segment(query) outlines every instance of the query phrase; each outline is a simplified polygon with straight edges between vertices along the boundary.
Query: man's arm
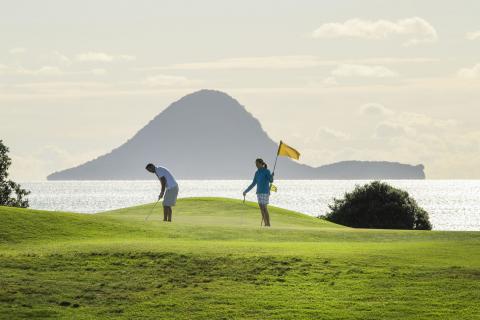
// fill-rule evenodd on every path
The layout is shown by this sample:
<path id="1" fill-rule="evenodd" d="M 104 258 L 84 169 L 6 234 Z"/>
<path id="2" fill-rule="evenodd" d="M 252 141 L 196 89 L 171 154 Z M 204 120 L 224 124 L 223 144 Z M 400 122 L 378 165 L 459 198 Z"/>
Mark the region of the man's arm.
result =
<path id="1" fill-rule="evenodd" d="M 163 198 L 165 192 L 166 184 L 166 179 L 165 177 L 161 177 L 160 179 L 161 185 L 161 192 L 159 196 L 159 200 Z"/>

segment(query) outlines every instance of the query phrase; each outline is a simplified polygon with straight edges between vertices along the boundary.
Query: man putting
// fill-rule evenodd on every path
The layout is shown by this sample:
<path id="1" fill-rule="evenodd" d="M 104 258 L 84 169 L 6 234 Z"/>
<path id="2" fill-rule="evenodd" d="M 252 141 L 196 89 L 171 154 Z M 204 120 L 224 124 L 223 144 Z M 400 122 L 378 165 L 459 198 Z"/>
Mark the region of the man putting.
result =
<path id="1" fill-rule="evenodd" d="M 160 181 L 161 185 L 161 191 L 158 200 L 164 199 L 163 202 L 164 217 L 163 221 L 171 222 L 172 216 L 172 206 L 175 206 L 179 190 L 178 185 L 175 179 L 168 169 L 160 166 L 156 167 L 151 162 L 146 166 L 146 170 L 152 173 L 155 173 Z"/>

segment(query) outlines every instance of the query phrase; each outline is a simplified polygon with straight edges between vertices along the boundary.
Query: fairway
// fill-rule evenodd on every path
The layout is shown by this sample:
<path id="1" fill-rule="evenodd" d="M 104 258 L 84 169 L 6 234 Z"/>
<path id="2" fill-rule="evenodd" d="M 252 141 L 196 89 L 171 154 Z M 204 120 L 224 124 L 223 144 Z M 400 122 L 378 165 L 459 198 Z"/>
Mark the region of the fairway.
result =
<path id="1" fill-rule="evenodd" d="M 163 215 L 159 206 L 148 221 L 143 220 L 154 204 L 123 209 L 92 215 L 0 207 L 0 319 L 31 319 L 50 318 L 73 319 L 378 319 L 480 319 L 480 232 L 454 232 L 375 230 L 351 229 L 288 210 L 270 207 L 272 229 L 261 228 L 258 206 L 254 203 L 222 198 L 188 198 L 179 200 L 173 214 L 173 223 L 162 223 Z"/>

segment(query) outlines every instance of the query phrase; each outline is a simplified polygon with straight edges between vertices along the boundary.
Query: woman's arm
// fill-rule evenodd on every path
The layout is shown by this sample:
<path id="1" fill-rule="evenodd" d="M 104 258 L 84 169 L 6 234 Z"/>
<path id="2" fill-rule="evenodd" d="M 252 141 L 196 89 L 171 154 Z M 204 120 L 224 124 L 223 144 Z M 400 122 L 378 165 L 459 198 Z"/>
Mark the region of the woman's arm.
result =
<path id="1" fill-rule="evenodd" d="M 257 183 L 257 176 L 256 173 L 251 184 L 244 192 L 244 195 L 250 191 Z"/>

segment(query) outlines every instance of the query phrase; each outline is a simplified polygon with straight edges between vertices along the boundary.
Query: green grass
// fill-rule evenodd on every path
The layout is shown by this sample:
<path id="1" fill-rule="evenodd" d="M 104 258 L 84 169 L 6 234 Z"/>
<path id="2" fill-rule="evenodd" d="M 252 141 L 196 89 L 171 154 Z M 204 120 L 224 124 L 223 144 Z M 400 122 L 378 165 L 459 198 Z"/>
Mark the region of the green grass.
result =
<path id="1" fill-rule="evenodd" d="M 350 229 L 294 212 L 271 207 L 272 229 L 260 228 L 260 215 L 256 204 L 221 198 L 193 198 L 180 200 L 174 211 L 174 223 L 162 223 L 160 207 L 147 222 L 143 219 L 150 212 L 151 204 L 93 215 L 41 211 L 0 207 L 0 319 L 62 318 L 67 319 L 387 319 L 480 319 L 480 232 L 441 232 Z"/>

